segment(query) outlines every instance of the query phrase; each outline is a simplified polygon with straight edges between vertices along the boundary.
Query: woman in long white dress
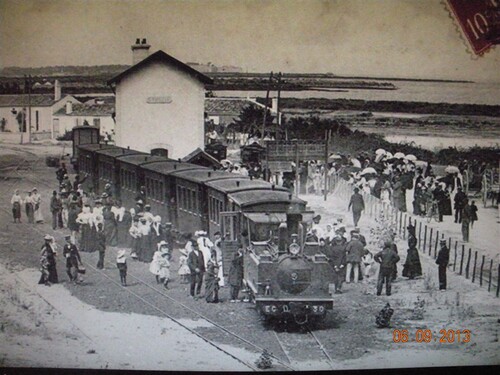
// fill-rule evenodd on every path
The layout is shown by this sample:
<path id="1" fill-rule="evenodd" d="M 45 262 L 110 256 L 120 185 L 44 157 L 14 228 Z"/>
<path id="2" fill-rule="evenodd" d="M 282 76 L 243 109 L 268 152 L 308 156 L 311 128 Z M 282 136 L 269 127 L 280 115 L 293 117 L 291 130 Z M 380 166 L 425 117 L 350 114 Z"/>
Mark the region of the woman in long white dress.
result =
<path id="1" fill-rule="evenodd" d="M 34 204 L 34 217 L 35 223 L 43 223 L 44 221 L 43 215 L 41 211 L 41 196 L 38 192 L 37 188 L 32 189 L 32 200 Z"/>

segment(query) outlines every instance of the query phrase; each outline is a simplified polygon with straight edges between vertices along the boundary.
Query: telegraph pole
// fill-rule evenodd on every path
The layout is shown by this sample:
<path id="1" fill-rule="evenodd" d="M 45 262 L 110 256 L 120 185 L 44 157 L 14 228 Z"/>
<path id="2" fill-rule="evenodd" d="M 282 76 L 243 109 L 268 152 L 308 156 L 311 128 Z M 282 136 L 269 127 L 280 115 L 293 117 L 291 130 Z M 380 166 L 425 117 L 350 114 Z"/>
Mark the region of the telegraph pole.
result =
<path id="1" fill-rule="evenodd" d="M 270 88 L 272 82 L 273 76 L 273 72 L 271 72 L 269 78 L 266 96 L 264 111 L 263 121 L 262 128 L 261 137 L 262 147 L 264 144 L 264 136 L 266 123 L 267 117 L 267 108 L 269 98 Z"/>
<path id="2" fill-rule="evenodd" d="M 28 75 L 28 143 L 31 143 L 31 93 L 32 79 L 31 75 Z"/>

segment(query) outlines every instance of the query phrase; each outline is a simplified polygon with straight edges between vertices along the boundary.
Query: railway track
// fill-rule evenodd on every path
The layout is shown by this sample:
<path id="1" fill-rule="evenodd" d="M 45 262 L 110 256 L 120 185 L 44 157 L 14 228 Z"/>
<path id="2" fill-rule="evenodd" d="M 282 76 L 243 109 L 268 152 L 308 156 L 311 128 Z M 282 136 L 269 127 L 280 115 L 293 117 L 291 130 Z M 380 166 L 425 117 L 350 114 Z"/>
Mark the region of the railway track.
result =
<path id="1" fill-rule="evenodd" d="M 197 332 L 181 321 L 181 319 L 188 319 L 186 312 L 193 318 L 201 319 L 208 323 L 210 327 L 231 338 L 244 344 L 245 347 L 261 353 L 264 351 L 264 348 L 248 340 L 234 332 L 228 329 L 178 300 L 170 296 L 162 290 L 152 285 L 133 273 L 128 272 L 128 277 L 137 281 L 134 286 L 134 291 L 129 287 L 124 287 L 116 281 L 116 270 L 114 270 L 115 278 L 109 276 L 105 271 L 96 269 L 89 261 L 83 259 L 85 256 L 83 252 L 82 257 L 83 264 L 94 273 L 107 280 L 112 282 L 116 287 L 135 297 L 151 310 L 167 318 L 186 329 L 209 344 L 240 362 L 253 371 L 257 370 L 255 364 L 242 360 L 222 347 L 212 340 Z M 31 173 L 26 173 L 22 178 L 37 184 L 42 184 L 52 189 L 54 187 L 49 182 L 37 178 Z M 278 357 L 270 354 L 274 361 L 284 370 L 295 371 L 294 367 L 289 365 Z M 175 317 L 171 312 L 168 312 L 166 306 L 160 306 L 167 302 L 171 309 L 172 304 L 182 309 L 183 313 L 179 317 Z M 46 233 L 35 225 L 33 229 L 42 236 Z M 64 236 L 58 232 L 54 233 L 57 240 L 62 241 Z M 115 264 L 106 261 L 106 265 L 116 268 Z M 2 211 L 9 215 L 9 211 L 1 206 Z M 12 185 L 19 183 L 19 181 L 15 181 Z"/>
<path id="2" fill-rule="evenodd" d="M 313 331 L 309 327 L 305 326 L 300 332 L 279 332 L 274 331 L 274 335 L 282 350 L 285 354 L 290 365 L 300 367 L 300 370 L 331 370 L 335 368 L 333 365 L 333 361 L 324 346 Z"/>

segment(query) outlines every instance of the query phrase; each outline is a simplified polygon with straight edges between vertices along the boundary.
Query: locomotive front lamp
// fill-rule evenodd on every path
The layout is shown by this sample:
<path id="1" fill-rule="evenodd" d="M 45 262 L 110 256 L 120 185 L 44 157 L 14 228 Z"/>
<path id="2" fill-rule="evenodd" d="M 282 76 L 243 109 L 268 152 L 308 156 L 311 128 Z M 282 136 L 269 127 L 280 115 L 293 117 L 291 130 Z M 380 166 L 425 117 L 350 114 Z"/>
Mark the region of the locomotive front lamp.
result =
<path id="1" fill-rule="evenodd" d="M 300 250 L 300 245 L 299 245 L 296 243 L 292 243 L 291 245 L 290 243 L 289 250 L 290 254 L 295 256 L 299 254 Z"/>

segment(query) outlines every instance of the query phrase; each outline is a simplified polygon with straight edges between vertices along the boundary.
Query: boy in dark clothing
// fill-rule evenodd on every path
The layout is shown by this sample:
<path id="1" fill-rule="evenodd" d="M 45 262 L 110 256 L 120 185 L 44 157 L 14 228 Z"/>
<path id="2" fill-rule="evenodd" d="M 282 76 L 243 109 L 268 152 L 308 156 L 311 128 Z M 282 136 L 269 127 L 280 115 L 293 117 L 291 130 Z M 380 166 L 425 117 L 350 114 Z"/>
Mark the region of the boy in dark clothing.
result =
<path id="1" fill-rule="evenodd" d="M 399 255 L 394 251 L 392 245 L 392 241 L 385 241 L 383 250 L 376 254 L 374 258 L 375 261 L 380 264 L 380 268 L 379 273 L 377 284 L 377 296 L 381 295 L 382 289 L 385 281 L 386 287 L 386 295 L 389 296 L 391 295 L 391 278 L 394 266 L 400 259 Z"/>

